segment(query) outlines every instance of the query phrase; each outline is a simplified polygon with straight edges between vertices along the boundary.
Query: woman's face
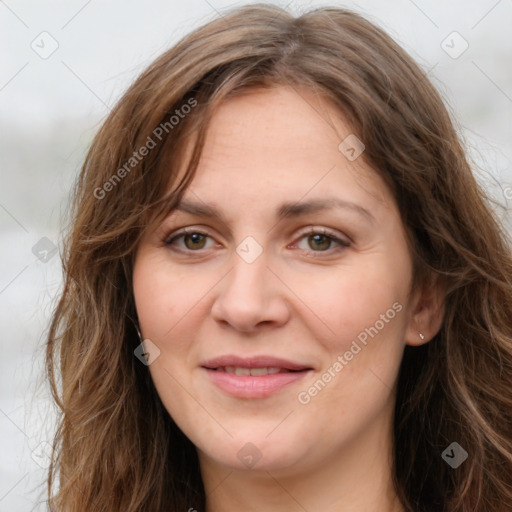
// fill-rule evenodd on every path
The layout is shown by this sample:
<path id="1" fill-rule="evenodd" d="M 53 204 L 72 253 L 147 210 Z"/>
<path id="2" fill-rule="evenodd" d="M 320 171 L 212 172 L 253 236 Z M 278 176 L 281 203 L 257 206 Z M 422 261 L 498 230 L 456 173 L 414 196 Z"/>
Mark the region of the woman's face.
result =
<path id="1" fill-rule="evenodd" d="M 341 455 L 364 457 L 383 449 L 391 432 L 395 385 L 405 343 L 418 335 L 412 324 L 412 305 L 408 296 L 412 274 L 411 262 L 399 213 L 386 184 L 358 156 L 362 148 L 333 106 L 308 91 L 295 92 L 288 87 L 260 90 L 227 101 L 214 115 L 196 176 L 186 192 L 181 206 L 153 231 L 147 232 L 137 251 L 133 282 L 137 311 L 143 336 L 151 341 L 148 350 L 158 349 L 149 370 L 162 402 L 179 427 L 197 447 L 201 462 L 242 469 L 249 468 L 279 471 L 302 471 Z"/>

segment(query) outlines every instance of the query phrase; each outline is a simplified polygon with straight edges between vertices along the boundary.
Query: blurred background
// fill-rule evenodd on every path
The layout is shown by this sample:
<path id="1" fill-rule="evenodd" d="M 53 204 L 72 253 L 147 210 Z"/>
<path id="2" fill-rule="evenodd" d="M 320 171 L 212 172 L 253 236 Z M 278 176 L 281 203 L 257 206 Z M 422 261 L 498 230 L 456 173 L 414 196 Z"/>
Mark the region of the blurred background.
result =
<path id="1" fill-rule="evenodd" d="M 221 14 L 231 6 L 253 3 L 216 0 L 187 0 L 110 1 L 88 0 L 46 1 L 0 0 L 1 65 L 0 70 L 0 219 L 2 258 L 0 281 L 0 313 L 3 358 L 0 362 L 0 511 L 46 511 L 44 482 L 48 461 L 47 456 L 54 426 L 54 410 L 43 374 L 43 349 L 50 316 L 63 282 L 59 251 L 71 187 L 95 132 L 127 86 L 157 56 L 191 30 Z M 510 231 L 512 224 L 506 210 L 512 201 L 512 1 L 412 0 L 325 2 L 292 0 L 274 3 L 298 14 L 314 6 L 328 5 L 351 8 L 369 17 L 394 37 L 429 74 L 456 119 L 473 162 L 475 175 L 496 202 L 494 208 Z"/>

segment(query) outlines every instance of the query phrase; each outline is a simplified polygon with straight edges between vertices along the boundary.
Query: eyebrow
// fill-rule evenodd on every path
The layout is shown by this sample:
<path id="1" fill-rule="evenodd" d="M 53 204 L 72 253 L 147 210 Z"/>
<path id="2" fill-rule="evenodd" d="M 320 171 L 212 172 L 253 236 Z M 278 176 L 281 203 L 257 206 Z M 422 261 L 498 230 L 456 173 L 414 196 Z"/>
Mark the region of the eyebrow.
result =
<path id="1" fill-rule="evenodd" d="M 322 211 L 331 210 L 336 208 L 341 209 L 350 210 L 362 216 L 372 223 L 376 222 L 375 217 L 365 208 L 353 202 L 337 198 L 325 198 L 306 201 L 294 202 L 284 202 L 276 209 L 276 219 L 281 220 L 287 217 L 298 217 L 307 214 L 316 213 Z M 202 202 L 198 202 L 185 199 L 181 199 L 173 209 L 173 211 L 180 211 L 198 216 L 215 218 L 225 223 L 224 215 L 215 207 Z"/>

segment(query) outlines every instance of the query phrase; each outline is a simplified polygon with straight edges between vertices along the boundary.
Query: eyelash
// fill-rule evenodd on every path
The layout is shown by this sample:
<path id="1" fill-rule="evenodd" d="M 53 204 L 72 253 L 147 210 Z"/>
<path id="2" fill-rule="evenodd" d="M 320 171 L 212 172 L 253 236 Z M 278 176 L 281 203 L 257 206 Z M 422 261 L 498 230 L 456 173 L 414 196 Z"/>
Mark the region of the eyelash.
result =
<path id="1" fill-rule="evenodd" d="M 336 252 L 343 250 L 351 246 L 351 242 L 347 240 L 339 238 L 335 233 L 325 228 L 309 228 L 309 230 L 300 234 L 298 241 L 302 240 L 305 236 L 322 235 L 331 241 L 337 243 L 338 245 Z M 163 241 L 165 246 L 170 246 L 177 240 L 182 238 L 187 235 L 194 234 L 198 234 L 205 237 L 212 238 L 206 233 L 200 230 L 192 228 L 184 228 L 184 229 L 166 236 Z M 178 248 L 173 248 L 174 251 L 188 253 L 202 253 L 205 249 L 194 250 Z M 332 253 L 332 249 L 316 251 L 308 248 L 307 252 L 322 254 L 327 253 Z"/>

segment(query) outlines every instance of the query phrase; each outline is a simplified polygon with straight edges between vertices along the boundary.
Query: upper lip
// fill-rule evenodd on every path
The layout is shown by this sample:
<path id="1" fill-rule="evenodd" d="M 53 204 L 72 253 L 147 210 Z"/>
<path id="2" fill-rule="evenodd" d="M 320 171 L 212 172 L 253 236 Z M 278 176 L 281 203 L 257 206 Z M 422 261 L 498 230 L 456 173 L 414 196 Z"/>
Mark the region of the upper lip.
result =
<path id="1" fill-rule="evenodd" d="M 222 355 L 203 362 L 201 366 L 211 369 L 215 369 L 221 367 L 261 368 L 279 368 L 296 371 L 313 369 L 310 366 L 276 357 L 265 355 L 259 355 L 248 357 L 242 357 L 235 355 Z"/>

